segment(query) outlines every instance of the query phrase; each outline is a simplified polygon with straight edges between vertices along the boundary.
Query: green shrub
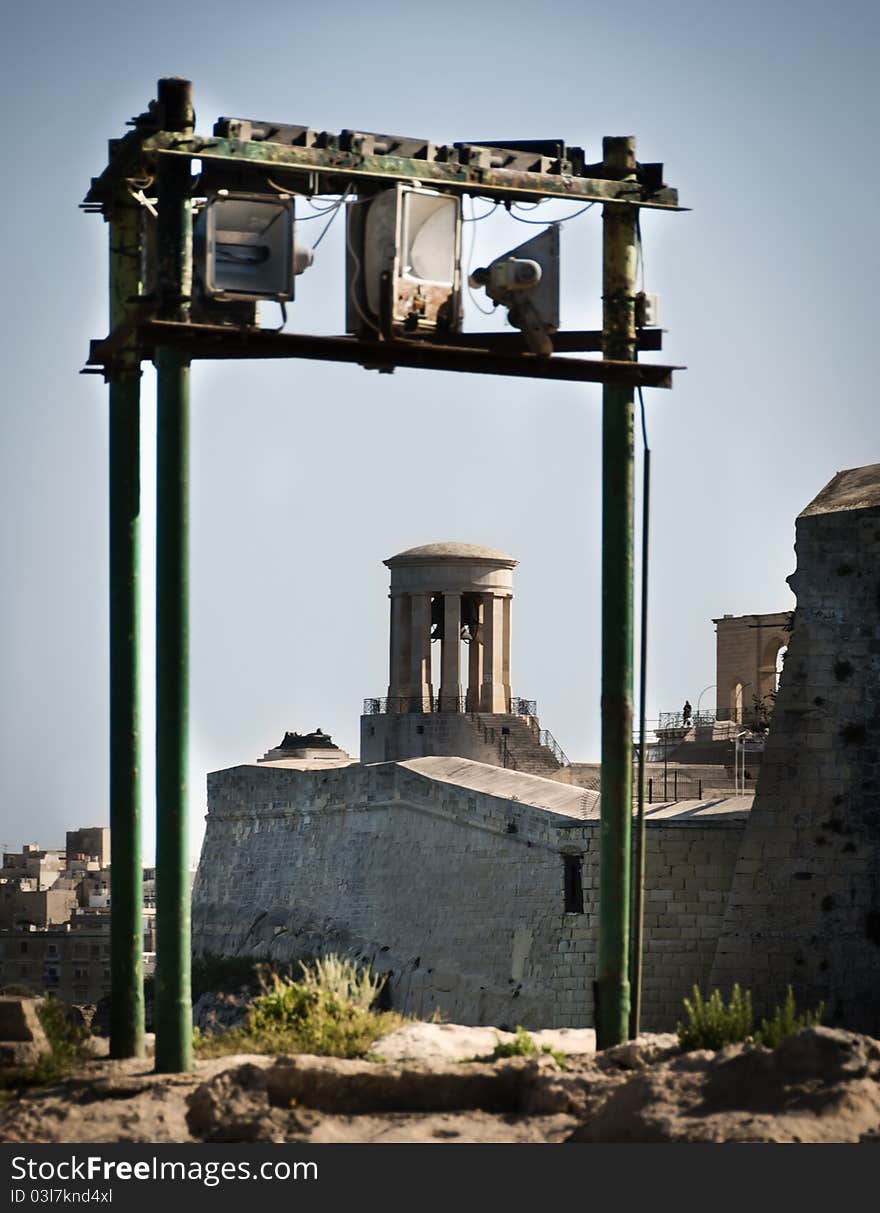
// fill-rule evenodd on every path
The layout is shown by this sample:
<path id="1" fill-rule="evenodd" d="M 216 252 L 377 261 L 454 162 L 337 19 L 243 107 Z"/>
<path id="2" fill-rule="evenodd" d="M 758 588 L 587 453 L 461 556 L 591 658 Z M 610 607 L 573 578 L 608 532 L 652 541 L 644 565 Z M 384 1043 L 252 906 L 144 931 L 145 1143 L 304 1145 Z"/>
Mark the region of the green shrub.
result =
<path id="1" fill-rule="evenodd" d="M 772 1049 L 777 1047 L 787 1036 L 820 1023 L 824 1012 L 824 1004 L 819 1004 L 815 1011 L 797 1012 L 792 986 L 788 986 L 784 1004 L 776 1007 L 771 1019 L 762 1019 L 760 1027 L 752 1032 L 752 1005 L 750 991 L 742 992 L 737 983 L 733 988 L 729 1004 L 725 1007 L 719 991 L 715 990 L 707 1001 L 703 999 L 698 986 L 693 986 L 693 998 L 683 1000 L 687 1021 L 678 1023 L 676 1029 L 681 1047 L 685 1051 L 700 1049 L 719 1049 L 728 1044 L 749 1041 Z"/>
<path id="2" fill-rule="evenodd" d="M 402 1022 L 401 1017 L 389 1012 L 375 1012 L 372 1008 L 386 980 L 373 976 L 368 970 L 361 972 L 353 962 L 330 954 L 311 965 L 302 965 L 302 979 L 296 981 L 273 972 L 262 978 L 262 991 L 251 1004 L 244 1025 L 214 1035 L 197 1037 L 196 1049 L 199 1056 L 219 1056 L 233 1052 L 284 1053 L 310 1053 L 328 1056 L 361 1057 L 376 1038 L 392 1030 Z"/>
<path id="3" fill-rule="evenodd" d="M 532 1056 L 541 1053 L 551 1055 L 562 1068 L 566 1068 L 564 1055 L 554 1050 L 547 1044 L 539 1048 L 534 1039 L 520 1024 L 516 1028 L 512 1041 L 504 1041 L 499 1038 L 491 1055 L 484 1059 L 474 1059 L 490 1061 L 519 1056 Z"/>
<path id="4" fill-rule="evenodd" d="M 693 986 L 693 999 L 684 998 L 683 1002 L 686 1018 L 675 1026 L 681 1048 L 684 1052 L 699 1049 L 719 1049 L 731 1043 L 742 1042 L 750 1038 L 752 1027 L 752 1013 L 751 996 L 749 991 L 742 992 L 739 985 L 734 984 L 729 1004 L 725 1006 L 719 990 L 713 991 L 708 1000 L 704 1000 L 698 985 Z"/>
<path id="5" fill-rule="evenodd" d="M 755 1042 L 770 1048 L 776 1048 L 786 1037 L 809 1027 L 817 1026 L 821 1022 L 824 1012 L 824 1004 L 820 1003 L 814 1011 L 806 1011 L 798 1015 L 792 988 L 789 984 L 784 1003 L 776 1007 L 772 1020 L 762 1019 L 760 1028 L 754 1034 Z"/>
<path id="6" fill-rule="evenodd" d="M 517 1026 L 512 1040 L 504 1041 L 499 1038 L 491 1056 L 492 1060 L 520 1056 L 530 1056 L 538 1053 L 538 1048 L 532 1036 L 521 1026 Z"/>

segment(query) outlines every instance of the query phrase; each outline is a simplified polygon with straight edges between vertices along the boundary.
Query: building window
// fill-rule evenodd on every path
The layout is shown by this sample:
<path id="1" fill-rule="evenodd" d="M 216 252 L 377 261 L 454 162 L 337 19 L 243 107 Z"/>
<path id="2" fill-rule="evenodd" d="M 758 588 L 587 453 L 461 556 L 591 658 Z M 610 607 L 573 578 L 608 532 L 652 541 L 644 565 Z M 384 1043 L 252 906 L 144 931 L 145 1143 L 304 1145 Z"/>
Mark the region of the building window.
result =
<path id="1" fill-rule="evenodd" d="M 20 954 L 27 954 L 28 950 L 28 944 L 25 940 L 20 943 Z"/>
<path id="2" fill-rule="evenodd" d="M 564 908 L 566 913 L 576 913 L 580 914 L 584 913 L 582 874 L 582 863 L 580 855 L 563 855 L 564 875 Z"/>

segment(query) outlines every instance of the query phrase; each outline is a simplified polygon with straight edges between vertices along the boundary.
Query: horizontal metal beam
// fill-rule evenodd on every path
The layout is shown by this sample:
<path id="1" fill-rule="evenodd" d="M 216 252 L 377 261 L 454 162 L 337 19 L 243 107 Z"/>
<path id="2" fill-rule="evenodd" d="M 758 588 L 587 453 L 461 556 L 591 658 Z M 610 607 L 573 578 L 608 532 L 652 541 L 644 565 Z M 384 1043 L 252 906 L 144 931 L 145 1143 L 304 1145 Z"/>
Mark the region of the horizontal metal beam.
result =
<path id="1" fill-rule="evenodd" d="M 497 353 L 528 353 L 528 346 L 522 333 L 518 331 L 507 332 L 451 333 L 444 335 L 444 345 L 455 348 L 479 349 Z M 602 330 L 570 330 L 554 333 L 551 338 L 554 353 L 575 352 L 601 352 L 603 337 Z M 637 349 L 656 351 L 662 349 L 663 330 L 659 328 L 638 330 Z"/>
<path id="2" fill-rule="evenodd" d="M 391 370 L 403 367 L 567 381 L 613 383 L 663 388 L 672 387 L 672 373 L 677 367 L 615 361 L 565 358 L 557 356 L 546 358 L 524 353 L 493 352 L 485 349 L 430 345 L 414 341 L 368 341 L 351 338 L 304 335 L 257 329 L 237 329 L 230 326 L 195 324 L 149 319 L 138 326 L 137 341 L 141 357 L 151 357 L 156 346 L 174 347 L 193 359 L 247 359 L 288 358 L 355 363 L 371 369 Z M 112 358 L 114 343 L 112 334 L 106 341 L 92 341 L 87 368 L 105 366 Z"/>
<path id="3" fill-rule="evenodd" d="M 212 165 L 219 162 L 264 173 L 310 175 L 330 180 L 340 193 L 347 187 L 379 186 L 399 181 L 414 181 L 471 194 L 507 200 L 567 199 L 577 202 L 618 203 L 663 210 L 679 210 L 677 190 L 667 186 L 652 191 L 635 179 L 609 180 L 398 157 L 332 149 L 297 147 L 263 141 L 193 136 L 164 130 L 143 140 L 142 150 L 145 157 L 178 156 L 197 158 Z"/>

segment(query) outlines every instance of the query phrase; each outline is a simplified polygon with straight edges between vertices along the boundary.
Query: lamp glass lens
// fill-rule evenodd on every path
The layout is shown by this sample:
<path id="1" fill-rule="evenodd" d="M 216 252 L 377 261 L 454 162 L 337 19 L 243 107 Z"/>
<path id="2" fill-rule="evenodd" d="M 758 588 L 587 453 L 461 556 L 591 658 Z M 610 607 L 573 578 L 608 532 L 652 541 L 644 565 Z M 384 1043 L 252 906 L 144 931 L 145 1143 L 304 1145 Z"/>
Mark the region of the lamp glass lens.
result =
<path id="1" fill-rule="evenodd" d="M 458 211 L 457 199 L 447 196 L 438 197 L 407 192 L 404 197 L 403 245 L 401 263 L 401 273 L 424 281 L 440 283 L 452 283 L 455 273 L 456 230 Z"/>
<path id="2" fill-rule="evenodd" d="M 212 286 L 214 290 L 241 295 L 273 298 L 290 295 L 292 266 L 292 213 L 289 207 L 270 199 L 262 200 L 217 197 L 212 201 L 213 213 Z"/>

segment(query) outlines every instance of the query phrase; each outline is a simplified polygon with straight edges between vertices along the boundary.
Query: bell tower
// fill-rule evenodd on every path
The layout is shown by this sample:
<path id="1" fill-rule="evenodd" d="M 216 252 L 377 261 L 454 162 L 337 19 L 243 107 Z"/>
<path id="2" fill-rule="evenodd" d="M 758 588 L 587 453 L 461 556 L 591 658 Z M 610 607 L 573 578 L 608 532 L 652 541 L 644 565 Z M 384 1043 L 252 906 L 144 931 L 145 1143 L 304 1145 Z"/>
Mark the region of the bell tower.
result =
<path id="1" fill-rule="evenodd" d="M 472 712 L 505 713 L 510 711 L 510 623 L 512 594 L 512 571 L 518 561 L 492 549 L 461 543 L 438 543 L 408 550 L 384 561 L 391 572 L 390 589 L 391 610 L 389 712 Z M 431 651 L 438 642 L 438 653 Z"/>
<path id="2" fill-rule="evenodd" d="M 518 710 L 511 693 L 511 636 L 512 572 L 518 561 L 491 548 L 456 542 L 442 542 L 409 549 L 384 561 L 390 572 L 390 628 L 389 681 L 386 699 L 366 700 L 362 728 L 362 762 L 373 762 L 436 754 L 486 759 L 485 745 L 475 742 L 475 718 L 508 716 Z"/>

